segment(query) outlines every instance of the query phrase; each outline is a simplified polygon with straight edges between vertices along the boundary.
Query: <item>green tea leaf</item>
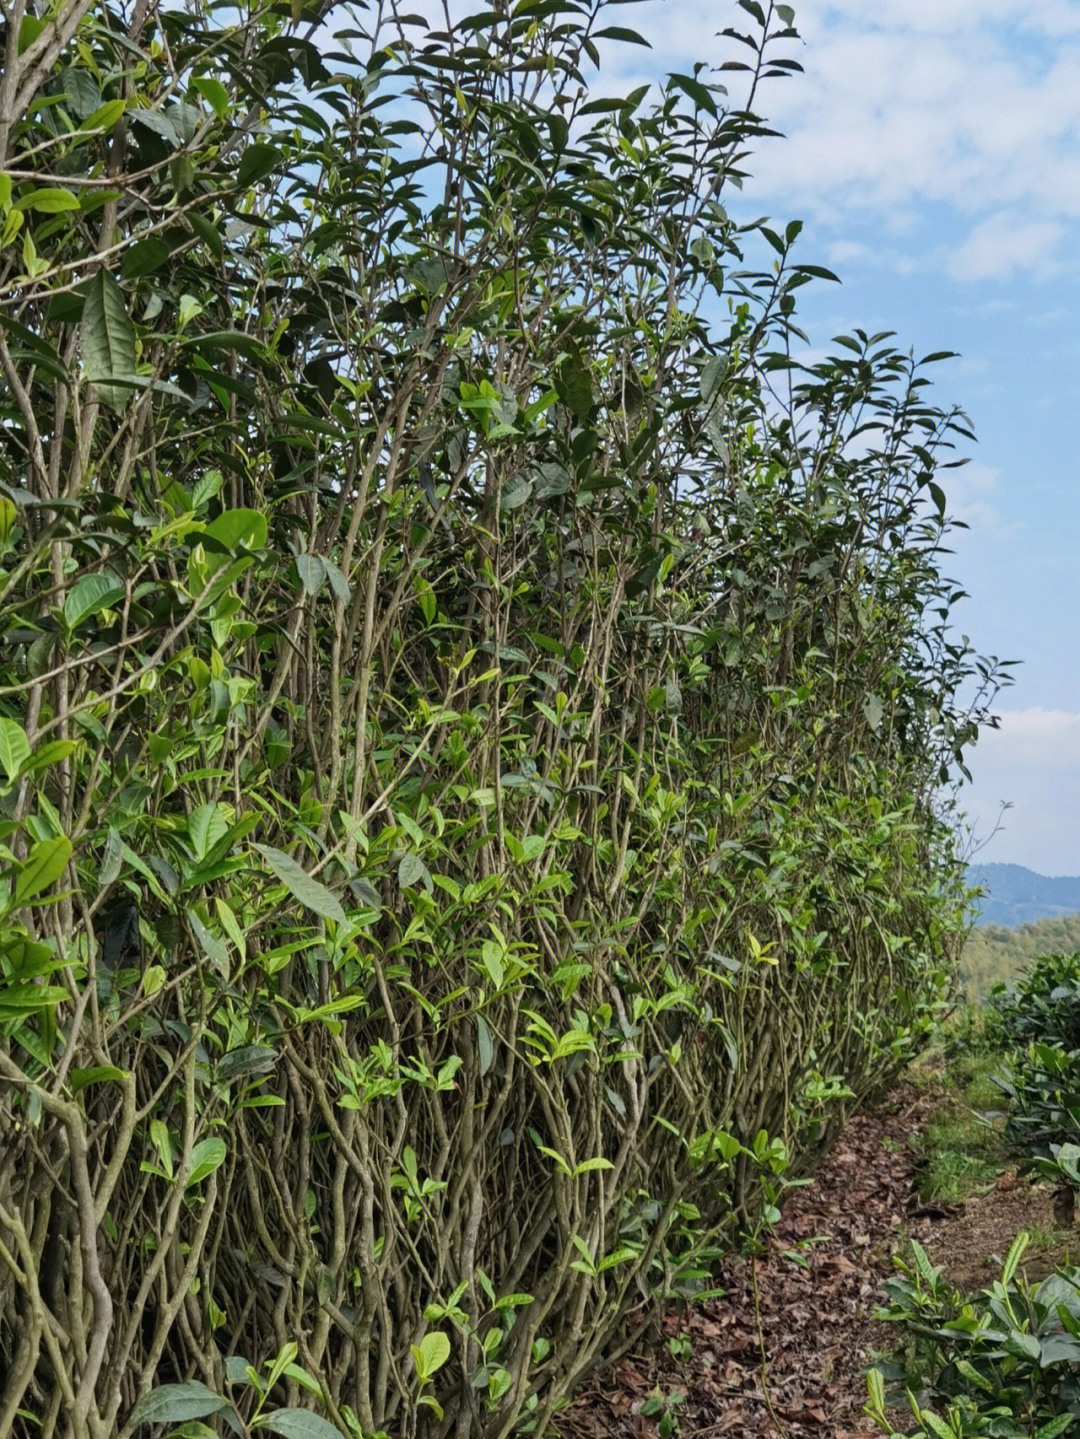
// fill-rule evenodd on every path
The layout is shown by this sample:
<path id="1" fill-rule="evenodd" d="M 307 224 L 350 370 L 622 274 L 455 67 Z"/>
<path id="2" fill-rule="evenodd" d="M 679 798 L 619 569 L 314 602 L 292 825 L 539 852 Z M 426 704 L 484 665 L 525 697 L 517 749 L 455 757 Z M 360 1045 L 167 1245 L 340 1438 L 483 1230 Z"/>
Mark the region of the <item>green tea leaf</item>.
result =
<path id="1" fill-rule="evenodd" d="M 101 94 L 99 86 L 89 70 L 75 66 L 69 66 L 60 77 L 68 108 L 81 118 L 91 114 L 101 105 Z"/>
<path id="2" fill-rule="evenodd" d="M 215 896 L 214 904 L 215 910 L 224 930 L 234 945 L 241 959 L 245 962 L 247 957 L 246 940 L 231 906 L 218 896 Z"/>
<path id="3" fill-rule="evenodd" d="M 46 768 L 67 758 L 77 750 L 79 742 L 71 740 L 56 740 L 48 742 L 36 749 L 24 766 L 24 772 L 36 775 Z"/>
<path id="4" fill-rule="evenodd" d="M 319 556 L 305 554 L 297 557 L 296 562 L 296 568 L 304 590 L 308 596 L 316 596 L 327 579 L 327 573 L 322 560 Z"/>
<path id="5" fill-rule="evenodd" d="M 406 888 L 430 882 L 430 874 L 424 862 L 418 854 L 407 854 L 401 860 L 398 869 L 398 881 L 402 888 Z"/>
<path id="6" fill-rule="evenodd" d="M 207 247 L 215 259 L 220 260 L 224 257 L 224 242 L 217 226 L 210 220 L 196 211 L 189 211 L 185 216 L 186 221 Z"/>
<path id="7" fill-rule="evenodd" d="M 217 1077 L 224 1082 L 229 1082 L 237 1078 L 249 1075 L 271 1072 L 277 1065 L 279 1057 L 277 1051 L 269 1047 L 260 1045 L 251 1045 L 230 1051 L 222 1057 L 217 1067 Z"/>
<path id="8" fill-rule="evenodd" d="M 322 1417 L 309 1411 L 280 1409 L 258 1417 L 253 1427 L 279 1435 L 284 1439 L 342 1439 L 341 1432 Z"/>
<path id="9" fill-rule="evenodd" d="M 483 1016 L 477 1015 L 477 1036 L 480 1075 L 486 1075 L 490 1069 L 493 1061 L 494 1049 L 490 1030 Z"/>
<path id="10" fill-rule="evenodd" d="M 575 1176 L 585 1173 L 596 1171 L 613 1169 L 614 1165 L 608 1159 L 601 1157 L 593 1157 L 577 1165 L 573 1172 Z"/>
<path id="11" fill-rule="evenodd" d="M 113 1066 L 97 1066 L 86 1069 L 72 1069 L 69 1073 L 68 1081 L 73 1092 L 78 1092 L 92 1084 L 107 1082 L 122 1082 L 129 1077 L 129 1072 Z"/>
<path id="12" fill-rule="evenodd" d="M 227 1400 L 216 1394 L 200 1381 L 189 1381 L 185 1383 L 162 1385 L 152 1390 L 136 1403 L 128 1417 L 128 1424 L 156 1424 L 182 1421 L 201 1418 L 229 1407 Z"/>
<path id="13" fill-rule="evenodd" d="M 19 198 L 15 203 L 14 208 L 19 211 L 33 210 L 40 213 L 53 214 L 80 209 L 78 198 L 71 192 L 57 187 L 46 187 Z"/>
<path id="14" fill-rule="evenodd" d="M 16 878 L 13 900 L 16 907 L 25 904 L 32 898 L 53 884 L 64 873 L 72 852 L 71 842 L 64 835 L 34 845 L 19 871 Z"/>
<path id="15" fill-rule="evenodd" d="M 20 1019 L 72 999 L 67 990 L 56 986 L 43 986 L 27 983 L 0 988 L 0 1020 Z"/>
<path id="16" fill-rule="evenodd" d="M 1075 1416 L 1071 1411 L 1058 1416 L 1040 1427 L 1033 1435 L 1033 1439 L 1056 1439 L 1067 1432 L 1075 1423 Z"/>
<path id="17" fill-rule="evenodd" d="M 433 1331 L 425 1336 L 419 1346 L 410 1346 L 418 1379 L 425 1384 L 450 1358 L 451 1346 L 448 1336 L 438 1331 Z"/>
<path id="18" fill-rule="evenodd" d="M 256 183 L 271 173 L 281 159 L 281 151 L 274 145 L 258 142 L 248 145 L 243 154 L 237 172 L 237 183 L 242 189 Z"/>
<path id="19" fill-rule="evenodd" d="M 206 527 L 206 533 L 214 538 L 226 550 L 234 554 L 240 548 L 257 551 L 263 549 L 267 542 L 268 530 L 266 517 L 257 510 L 240 508 L 226 511 Z"/>
<path id="20" fill-rule="evenodd" d="M 144 996 L 151 997 L 161 989 L 165 982 L 167 976 L 163 967 L 159 965 L 150 965 L 145 970 L 142 978 L 141 989 Z"/>
<path id="21" fill-rule="evenodd" d="M 81 335 L 83 368 L 87 379 L 94 387 L 103 403 L 116 410 L 124 409 L 132 392 L 131 388 L 108 383 L 113 377 L 132 376 L 136 367 L 136 335 L 119 285 L 107 270 L 101 268 L 89 283 L 84 304 Z"/>
<path id="22" fill-rule="evenodd" d="M 344 925 L 346 918 L 339 902 L 330 890 L 307 874 L 301 866 L 289 856 L 270 846 L 258 843 L 255 847 L 263 857 L 270 870 L 304 907 L 323 917 Z"/>
<path id="23" fill-rule="evenodd" d="M 91 114 L 82 120 L 78 128 L 82 131 L 91 131 L 99 129 L 108 130 L 112 128 L 125 112 L 127 102 L 123 99 L 114 99 L 106 102 Z"/>
<path id="24" fill-rule="evenodd" d="M 112 607 L 124 596 L 124 588 L 115 575 L 108 571 L 81 576 L 65 599 L 63 610 L 64 623 L 71 633 L 85 620 L 103 609 Z"/>
<path id="25" fill-rule="evenodd" d="M 1015 1238 L 1010 1248 L 1003 1268 L 1001 1282 L 1007 1286 L 1014 1277 L 1022 1255 L 1030 1243 L 1031 1236 L 1029 1231 L 1022 1230 Z"/>
<path id="26" fill-rule="evenodd" d="M 216 803 L 210 803 L 198 807 L 192 811 L 188 821 L 188 831 L 197 858 L 203 859 L 206 855 L 228 831 L 230 823 L 230 815 L 223 805 Z"/>
<path id="27" fill-rule="evenodd" d="M 224 1140 L 215 1136 L 197 1143 L 192 1149 L 190 1167 L 187 1183 L 188 1188 L 200 1183 L 219 1168 L 224 1162 L 227 1156 L 227 1150 Z"/>
<path id="28" fill-rule="evenodd" d="M 192 82 L 193 88 L 205 99 L 220 119 L 228 112 L 230 102 L 228 93 L 224 85 L 219 81 L 207 76 L 196 76 Z"/>
<path id="29" fill-rule="evenodd" d="M 210 931 L 195 910 L 189 910 L 187 917 L 199 946 L 224 978 L 229 978 L 229 961 L 227 948 L 221 939 Z"/>
<path id="30" fill-rule="evenodd" d="M 25 732 L 22 727 L 16 720 L 9 718 L 0 718 L 0 764 L 9 780 L 15 779 L 30 756 L 30 746 Z"/>

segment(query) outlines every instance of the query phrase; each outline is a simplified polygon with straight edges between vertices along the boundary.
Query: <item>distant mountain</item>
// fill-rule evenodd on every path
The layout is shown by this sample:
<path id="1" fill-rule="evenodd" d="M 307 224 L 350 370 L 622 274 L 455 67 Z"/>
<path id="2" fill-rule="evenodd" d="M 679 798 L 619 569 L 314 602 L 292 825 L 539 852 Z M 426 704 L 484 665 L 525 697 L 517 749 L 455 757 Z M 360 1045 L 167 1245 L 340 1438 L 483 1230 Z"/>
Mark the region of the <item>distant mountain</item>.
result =
<path id="1" fill-rule="evenodd" d="M 1047 877 L 1015 864 L 990 863 L 968 867 L 968 877 L 971 884 L 981 886 L 986 892 L 978 904 L 980 915 L 977 923 L 1014 927 L 1044 919 L 1080 913 L 1080 877 Z"/>

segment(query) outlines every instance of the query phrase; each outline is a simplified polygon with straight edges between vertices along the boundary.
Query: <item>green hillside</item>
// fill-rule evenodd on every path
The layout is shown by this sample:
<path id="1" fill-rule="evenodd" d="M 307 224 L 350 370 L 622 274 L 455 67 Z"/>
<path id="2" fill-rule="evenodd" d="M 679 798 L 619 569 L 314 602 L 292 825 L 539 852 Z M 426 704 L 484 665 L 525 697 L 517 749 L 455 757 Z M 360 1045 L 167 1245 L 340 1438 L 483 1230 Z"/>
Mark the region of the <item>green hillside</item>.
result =
<path id="1" fill-rule="evenodd" d="M 973 1000 L 983 1000 L 994 982 L 1014 979 L 1039 956 L 1052 953 L 1067 953 L 1080 949 L 1080 915 L 1075 913 L 1012 927 L 990 924 L 972 930 L 965 942 L 961 959 L 961 978 L 967 994 Z"/>

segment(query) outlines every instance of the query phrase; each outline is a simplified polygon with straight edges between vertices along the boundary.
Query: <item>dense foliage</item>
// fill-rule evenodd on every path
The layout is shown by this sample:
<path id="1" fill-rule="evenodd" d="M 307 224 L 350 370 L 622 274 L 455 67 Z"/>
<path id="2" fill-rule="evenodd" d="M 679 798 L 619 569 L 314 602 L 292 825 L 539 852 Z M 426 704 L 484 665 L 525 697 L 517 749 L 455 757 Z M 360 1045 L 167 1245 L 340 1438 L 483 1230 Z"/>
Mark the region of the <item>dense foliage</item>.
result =
<path id="1" fill-rule="evenodd" d="M 1002 1047 L 1011 1051 L 1004 1073 L 996 1081 L 1008 1100 L 1006 1136 L 1026 1168 L 1057 1181 L 1070 1190 L 1080 1186 L 1080 1036 L 1080 953 L 1043 955 L 1013 984 L 995 986 L 990 997 L 990 1014 Z"/>
<path id="2" fill-rule="evenodd" d="M 807 1166 L 849 1102 L 882 1087 L 918 1039 L 951 973 L 964 885 L 938 799 L 984 714 L 996 671 L 949 634 L 954 587 L 938 572 L 945 500 L 934 473 L 967 422 L 928 403 L 923 364 L 861 331 L 806 370 L 791 359 L 796 291 L 820 271 L 792 259 L 799 226 L 736 225 L 720 203 L 764 125 L 752 112 L 760 80 L 790 72 L 791 10 L 744 1 L 729 39 L 737 100 L 704 68 L 612 101 L 590 92 L 585 72 L 634 35 L 575 0 L 527 0 L 452 23 L 382 9 L 68 4 L 8 23 L 0 121 L 0 448 L 0 758 L 5 881 L 0 906 L 0 1431 L 97 1439 L 167 1422 L 205 1432 L 507 1434 L 517 1425 L 540 1432 L 575 1380 L 620 1343 L 627 1309 L 710 1284 L 710 1260 L 793 1160 Z"/>
<path id="3" fill-rule="evenodd" d="M 990 994 L 989 1003 L 1005 1041 L 1012 1045 L 1023 1045 L 1031 1041 L 1060 1045 L 1068 1050 L 1080 1050 L 1080 950 L 1067 953 L 1043 953 L 1009 984 L 996 984 Z"/>
<path id="4" fill-rule="evenodd" d="M 911 1263 L 898 1262 L 899 1274 L 885 1285 L 889 1303 L 878 1312 L 878 1318 L 900 1325 L 907 1341 L 907 1398 L 918 1426 L 907 1432 L 907 1439 L 974 1439 L 977 1435 L 1002 1439 L 1052 1439 L 1074 1431 L 1080 1420 L 1080 1269 L 1061 1270 L 1034 1286 L 1016 1271 L 1031 1237 L 1024 1231 L 1014 1240 L 998 1280 L 976 1297 L 958 1292 L 913 1240 Z M 870 1401 L 866 1410 L 892 1439 L 901 1439 L 887 1412 L 895 1399 L 885 1388 L 883 1369 L 869 1375 Z"/>

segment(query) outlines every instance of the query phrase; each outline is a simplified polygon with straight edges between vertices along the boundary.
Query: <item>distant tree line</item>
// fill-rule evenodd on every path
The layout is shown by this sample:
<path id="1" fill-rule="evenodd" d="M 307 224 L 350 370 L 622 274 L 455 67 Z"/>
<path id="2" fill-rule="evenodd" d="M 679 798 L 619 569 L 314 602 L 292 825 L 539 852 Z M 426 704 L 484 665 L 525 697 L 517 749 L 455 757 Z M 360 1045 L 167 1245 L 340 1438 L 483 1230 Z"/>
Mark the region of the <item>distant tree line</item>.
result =
<path id="1" fill-rule="evenodd" d="M 1067 953 L 1080 949 L 1080 913 L 1044 919 L 1013 928 L 992 924 L 973 929 L 964 943 L 961 960 L 961 982 L 968 997 L 977 1001 L 984 999 L 995 982 L 1013 980 L 1040 956 L 1052 953 Z"/>

